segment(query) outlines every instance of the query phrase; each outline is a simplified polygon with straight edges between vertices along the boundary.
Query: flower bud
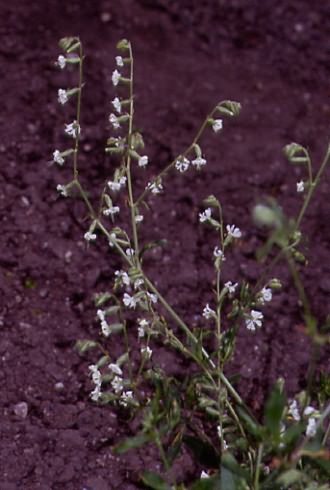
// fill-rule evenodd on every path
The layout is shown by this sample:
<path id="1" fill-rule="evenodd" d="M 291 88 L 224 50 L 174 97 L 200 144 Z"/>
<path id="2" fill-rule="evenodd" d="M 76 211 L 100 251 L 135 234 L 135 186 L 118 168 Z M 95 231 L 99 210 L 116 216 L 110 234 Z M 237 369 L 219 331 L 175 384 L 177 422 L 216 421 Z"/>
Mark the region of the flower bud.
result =
<path id="1" fill-rule="evenodd" d="M 116 48 L 121 51 L 129 50 L 130 46 L 130 42 L 126 39 L 121 39 L 117 44 Z"/>
<path id="2" fill-rule="evenodd" d="M 214 195 L 210 195 L 202 202 L 204 202 L 206 206 L 216 207 L 220 206 L 218 205 L 220 204 L 218 200 Z"/>
<path id="3" fill-rule="evenodd" d="M 241 104 L 237 102 L 227 100 L 222 102 L 217 106 L 216 110 L 222 115 L 232 117 L 236 117 L 240 114 L 241 108 Z"/>
<path id="4" fill-rule="evenodd" d="M 288 159 L 290 163 L 304 165 L 309 161 L 309 155 L 307 150 L 301 145 L 293 142 L 285 146 L 283 150 L 285 155 Z"/>
<path id="5" fill-rule="evenodd" d="M 267 205 L 259 204 L 254 207 L 253 212 L 253 218 L 256 224 L 260 226 L 275 227 L 280 227 L 282 223 L 282 218 L 280 214 L 278 209 L 275 209 Z"/>
<path id="6" fill-rule="evenodd" d="M 268 286 L 273 290 L 280 290 L 282 288 L 282 284 L 280 280 L 276 278 L 272 278 L 268 283 Z"/>
<path id="7" fill-rule="evenodd" d="M 64 37 L 59 41 L 59 45 L 62 50 L 68 53 L 72 52 L 80 47 L 80 41 L 78 37 Z"/>

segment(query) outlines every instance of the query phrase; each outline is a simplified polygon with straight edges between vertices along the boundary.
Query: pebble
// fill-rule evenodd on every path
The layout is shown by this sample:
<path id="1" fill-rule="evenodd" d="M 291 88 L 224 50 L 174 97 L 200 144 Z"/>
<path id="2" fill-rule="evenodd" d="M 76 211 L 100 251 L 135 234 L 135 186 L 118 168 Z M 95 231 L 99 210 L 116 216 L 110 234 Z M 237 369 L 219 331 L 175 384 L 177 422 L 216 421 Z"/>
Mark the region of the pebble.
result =
<path id="1" fill-rule="evenodd" d="M 16 416 L 22 419 L 25 419 L 28 413 L 28 404 L 25 402 L 18 402 L 14 407 L 14 412 Z"/>

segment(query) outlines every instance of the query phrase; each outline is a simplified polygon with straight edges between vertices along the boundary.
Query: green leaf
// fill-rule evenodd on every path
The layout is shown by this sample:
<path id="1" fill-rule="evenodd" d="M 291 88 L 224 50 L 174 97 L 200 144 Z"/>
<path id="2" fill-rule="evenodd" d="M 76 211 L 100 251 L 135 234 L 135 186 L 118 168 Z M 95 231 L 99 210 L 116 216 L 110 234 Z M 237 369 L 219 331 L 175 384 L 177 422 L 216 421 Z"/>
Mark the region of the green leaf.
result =
<path id="1" fill-rule="evenodd" d="M 140 476 L 143 483 L 147 485 L 150 488 L 156 490 L 171 490 L 172 488 L 171 486 L 167 484 L 165 480 L 157 474 L 153 472 L 149 471 L 143 471 Z"/>
<path id="2" fill-rule="evenodd" d="M 285 486 L 286 487 L 300 481 L 304 479 L 304 474 L 301 472 L 295 469 L 291 469 L 286 471 L 279 476 L 276 481 L 280 484 Z"/>
<path id="3" fill-rule="evenodd" d="M 246 411 L 246 410 L 241 407 L 237 407 L 237 411 L 239 415 L 240 419 L 244 426 L 246 430 L 258 440 L 262 440 L 262 432 L 263 434 L 262 428 Z"/>
<path id="4" fill-rule="evenodd" d="M 280 430 L 280 425 L 282 418 L 286 402 L 286 398 L 285 396 L 278 386 L 275 386 L 266 404 L 265 412 L 266 426 L 270 434 L 275 436 L 275 438 L 279 438 Z"/>
<path id="5" fill-rule="evenodd" d="M 242 467 L 236 460 L 234 456 L 229 452 L 225 451 L 222 456 L 221 460 L 221 464 L 223 468 L 225 468 L 235 475 L 242 477 L 246 480 L 248 480 L 249 476 L 249 475 L 248 471 L 243 468 Z"/>
<path id="6" fill-rule="evenodd" d="M 200 464 L 209 468 L 217 468 L 219 464 L 220 459 L 214 447 L 208 443 L 194 436 L 184 435 L 183 437 L 183 441 L 191 450 L 194 454 Z"/>
<path id="7" fill-rule="evenodd" d="M 312 466 L 317 467 L 323 471 L 329 478 L 330 476 L 330 461 L 325 459 L 319 458 L 315 458 L 309 457 L 305 459 L 312 465 Z M 329 453 L 328 456 L 329 458 Z"/>
<path id="8" fill-rule="evenodd" d="M 160 247 L 164 248 L 167 244 L 167 240 L 163 239 L 159 239 L 161 240 L 156 240 L 146 244 L 147 245 L 144 245 L 139 254 L 140 259 L 142 258 L 145 253 L 146 252 L 155 248 Z"/>
<path id="9" fill-rule="evenodd" d="M 217 476 L 216 477 L 212 477 L 203 479 L 201 479 L 195 482 L 190 489 L 191 490 L 221 490 L 220 482 L 220 478 L 221 477 Z"/>
<path id="10" fill-rule="evenodd" d="M 143 446 L 145 444 L 149 442 L 150 442 L 150 438 L 151 437 L 146 434 L 141 434 L 134 437 L 128 438 L 113 447 L 113 452 L 116 454 L 122 454 L 132 449 L 136 449 Z"/>

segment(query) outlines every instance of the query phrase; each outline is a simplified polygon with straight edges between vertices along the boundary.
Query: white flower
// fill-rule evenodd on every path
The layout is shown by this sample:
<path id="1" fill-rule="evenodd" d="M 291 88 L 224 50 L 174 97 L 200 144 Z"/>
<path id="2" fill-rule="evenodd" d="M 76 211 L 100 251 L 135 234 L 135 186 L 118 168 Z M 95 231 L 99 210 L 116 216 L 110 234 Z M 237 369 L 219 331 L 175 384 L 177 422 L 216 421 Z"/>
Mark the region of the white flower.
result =
<path id="1" fill-rule="evenodd" d="M 80 127 L 76 120 L 72 122 L 74 123 L 66 124 L 65 127 L 65 133 L 74 138 L 78 138 L 77 137 L 80 133 Z"/>
<path id="2" fill-rule="evenodd" d="M 67 197 L 68 197 L 68 193 L 67 189 L 65 185 L 62 185 L 58 184 L 56 188 L 56 189 L 62 196 Z"/>
<path id="3" fill-rule="evenodd" d="M 120 393 L 123 389 L 123 381 L 121 377 L 117 376 L 115 376 L 111 383 L 112 387 L 116 394 Z"/>
<path id="4" fill-rule="evenodd" d="M 118 280 L 124 284 L 127 285 L 131 284 L 130 283 L 130 279 L 128 275 L 125 271 L 119 270 L 121 271 L 115 271 L 115 276 L 117 276 L 117 280 Z"/>
<path id="5" fill-rule="evenodd" d="M 203 317 L 207 319 L 207 320 L 211 318 L 216 316 L 216 315 L 215 311 L 210 308 L 208 303 L 206 305 L 203 310 Z"/>
<path id="6" fill-rule="evenodd" d="M 137 301 L 135 297 L 133 296 L 131 296 L 127 293 L 125 293 L 123 298 L 123 302 L 127 307 L 135 309 L 134 308 L 136 307 L 137 303 Z"/>
<path id="7" fill-rule="evenodd" d="M 103 210 L 103 214 L 106 216 L 112 215 L 112 217 L 115 213 L 116 214 L 120 212 L 120 208 L 117 206 L 113 206 L 110 208 L 106 208 L 108 209 Z"/>
<path id="8" fill-rule="evenodd" d="M 152 356 L 152 349 L 147 346 L 142 348 L 141 349 L 141 353 L 146 359 L 150 359 Z"/>
<path id="9" fill-rule="evenodd" d="M 95 365 L 90 365 L 89 368 L 92 374 L 92 379 L 94 383 L 94 384 L 99 385 L 101 384 L 101 374 L 97 366 Z"/>
<path id="10" fill-rule="evenodd" d="M 59 89 L 58 92 L 58 101 L 63 105 L 68 101 L 68 97 L 67 92 L 65 89 Z"/>
<path id="11" fill-rule="evenodd" d="M 120 56 L 116 56 L 116 63 L 118 67 L 123 67 L 124 65 L 123 58 Z"/>
<path id="12" fill-rule="evenodd" d="M 309 418 L 306 430 L 306 436 L 309 437 L 313 437 L 315 436 L 317 431 L 316 428 L 316 419 L 314 418 Z"/>
<path id="13" fill-rule="evenodd" d="M 223 285 L 228 289 L 228 290 L 230 294 L 233 294 L 235 291 L 238 285 L 238 283 L 233 284 L 231 281 L 228 281 L 228 282 Z"/>
<path id="14" fill-rule="evenodd" d="M 135 218 L 135 223 L 139 223 L 143 221 L 144 217 L 143 215 L 136 215 Z"/>
<path id="15" fill-rule="evenodd" d="M 115 110 L 120 114 L 121 112 L 121 103 L 118 97 L 114 97 L 116 98 L 112 101 L 112 104 Z"/>
<path id="16" fill-rule="evenodd" d="M 117 86 L 119 82 L 121 75 L 118 71 L 119 70 L 114 70 L 112 74 L 112 82 L 114 86 Z"/>
<path id="17" fill-rule="evenodd" d="M 215 120 L 214 120 L 212 124 L 212 128 L 215 133 L 219 132 L 223 127 L 223 123 L 222 119 L 217 119 Z"/>
<path id="18" fill-rule="evenodd" d="M 198 157 L 191 162 L 193 166 L 195 166 L 199 171 L 201 168 L 201 167 L 205 166 L 207 162 L 206 159 L 205 159 L 201 157 Z"/>
<path id="19" fill-rule="evenodd" d="M 200 479 L 207 479 L 211 477 L 204 471 L 202 471 L 200 477 Z"/>
<path id="20" fill-rule="evenodd" d="M 148 162 L 148 156 L 144 155 L 145 156 L 141 156 L 138 161 L 138 165 L 141 167 L 143 167 L 147 166 Z"/>
<path id="21" fill-rule="evenodd" d="M 53 153 L 53 161 L 59 165 L 63 165 L 65 161 L 61 154 L 62 153 L 58 150 L 55 150 Z"/>
<path id="22" fill-rule="evenodd" d="M 154 182 L 152 183 L 148 183 L 148 186 L 147 184 L 146 189 L 151 191 L 151 193 L 155 195 L 160 193 L 163 189 L 163 187 L 161 183 L 158 183 Z"/>
<path id="23" fill-rule="evenodd" d="M 289 410 L 288 412 L 292 417 L 295 421 L 300 421 L 301 418 L 300 415 L 298 407 L 297 402 L 296 400 L 293 400 L 289 406 Z"/>
<path id="24" fill-rule="evenodd" d="M 259 328 L 262 326 L 263 314 L 260 312 L 255 310 L 251 310 L 249 317 L 245 319 L 246 327 L 246 328 L 250 330 L 255 331 L 256 327 L 260 327 Z"/>
<path id="25" fill-rule="evenodd" d="M 111 362 L 108 366 L 110 370 L 113 373 L 117 375 L 122 376 L 123 373 L 121 368 L 116 364 L 112 363 Z"/>
<path id="26" fill-rule="evenodd" d="M 296 184 L 297 192 L 299 193 L 304 192 L 304 183 L 305 182 L 301 181 Z"/>
<path id="27" fill-rule="evenodd" d="M 58 66 L 62 69 L 64 69 L 66 64 L 66 59 L 63 55 L 59 55 L 58 58 L 57 62 Z"/>
<path id="28" fill-rule="evenodd" d="M 144 280 L 141 278 L 137 279 L 134 283 L 134 288 L 135 290 L 139 288 L 140 286 L 144 284 Z"/>
<path id="29" fill-rule="evenodd" d="M 101 386 L 95 386 L 94 390 L 90 393 L 91 399 L 94 401 L 98 401 L 101 396 Z"/>
<path id="30" fill-rule="evenodd" d="M 110 181 L 108 181 L 108 185 L 111 190 L 114 191 L 119 191 L 121 187 L 125 186 L 127 178 L 124 176 L 120 177 L 120 178 L 118 182 Z"/>
<path id="31" fill-rule="evenodd" d="M 219 258 L 220 257 L 222 261 L 226 261 L 225 260 L 224 254 L 220 248 L 216 246 L 214 249 L 213 254 L 216 258 Z"/>
<path id="32" fill-rule="evenodd" d="M 121 405 L 126 407 L 128 404 L 129 400 L 132 400 L 133 398 L 133 392 L 131 391 L 125 391 L 127 392 L 123 392 L 120 398 L 119 402 Z"/>
<path id="33" fill-rule="evenodd" d="M 176 161 L 175 166 L 175 168 L 181 172 L 182 173 L 188 170 L 190 163 L 190 161 L 186 158 L 185 157 Z"/>
<path id="34" fill-rule="evenodd" d="M 204 222 L 210 219 L 212 211 L 211 208 L 207 208 L 203 213 L 199 213 L 199 220 L 200 222 Z"/>
<path id="35" fill-rule="evenodd" d="M 105 317 L 105 313 L 104 311 L 99 309 L 98 311 L 97 309 L 97 315 L 101 322 L 101 328 L 103 335 L 105 335 L 107 338 L 111 333 L 111 329 L 107 322 L 106 321 Z"/>
<path id="36" fill-rule="evenodd" d="M 97 238 L 96 234 L 92 233 L 89 231 L 84 234 L 84 239 L 87 241 L 91 241 L 96 239 Z"/>
<path id="37" fill-rule="evenodd" d="M 259 294 L 260 294 L 260 297 L 258 298 L 260 303 L 263 304 L 266 302 L 270 302 L 272 299 L 272 290 L 269 288 L 263 287 Z"/>
<path id="38" fill-rule="evenodd" d="M 115 241 L 116 239 L 117 238 L 115 233 L 111 233 L 110 236 L 111 239 Z M 111 247 L 115 246 L 114 245 L 109 238 L 109 246 Z"/>
<path id="39" fill-rule="evenodd" d="M 304 412 L 303 412 L 305 416 L 310 416 L 312 414 L 318 412 L 314 409 L 315 408 L 311 406 L 307 406 L 304 410 Z"/>
<path id="40" fill-rule="evenodd" d="M 228 235 L 229 236 L 233 238 L 240 238 L 242 234 L 239 228 L 234 225 L 227 225 L 226 227 Z"/>
<path id="41" fill-rule="evenodd" d="M 141 338 L 145 335 L 145 329 L 149 326 L 149 322 L 145 319 L 139 319 L 138 321 L 139 325 L 138 330 L 138 337 Z"/>
<path id="42" fill-rule="evenodd" d="M 146 293 L 148 297 L 152 303 L 156 303 L 158 300 L 158 299 L 157 295 L 149 292 Z"/>
<path id="43" fill-rule="evenodd" d="M 114 129 L 118 129 L 120 128 L 120 124 L 116 115 L 112 113 L 111 113 L 109 117 L 109 120 L 112 125 Z"/>

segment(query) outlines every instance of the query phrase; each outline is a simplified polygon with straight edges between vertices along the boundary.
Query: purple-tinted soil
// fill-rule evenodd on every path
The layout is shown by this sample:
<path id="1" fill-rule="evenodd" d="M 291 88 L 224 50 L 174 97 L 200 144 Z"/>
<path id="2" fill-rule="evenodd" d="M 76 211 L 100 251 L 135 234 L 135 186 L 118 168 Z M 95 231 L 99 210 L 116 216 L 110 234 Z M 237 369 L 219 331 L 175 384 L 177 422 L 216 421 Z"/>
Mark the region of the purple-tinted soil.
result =
<path id="1" fill-rule="evenodd" d="M 53 64 L 59 53 L 56 42 L 65 35 L 79 35 L 86 49 L 86 82 L 82 118 L 83 136 L 80 166 L 81 178 L 91 191 L 96 191 L 113 170 L 102 152 L 108 135 L 107 121 L 114 92 L 111 82 L 116 42 L 124 36 L 132 40 L 135 56 L 136 121 L 144 135 L 150 162 L 146 180 L 187 146 L 207 112 L 221 99 L 240 100 L 244 109 L 238 120 L 226 122 L 220 137 L 208 133 L 202 142 L 209 164 L 201 174 L 172 175 L 165 181 L 166 194 L 155 201 L 154 211 L 146 216 L 146 237 L 169 239 L 167 248 L 150 253 L 145 263 L 160 290 L 191 326 L 201 321 L 202 306 L 212 300 L 212 253 L 216 236 L 197 222 L 203 199 L 212 192 L 222 201 L 226 222 L 237 224 L 243 231 L 243 238 L 227 257 L 224 269 L 224 281 L 256 280 L 261 270 L 255 266 L 254 252 L 262 237 L 251 222 L 251 209 L 261 196 L 275 196 L 289 215 L 296 213 L 302 198 L 296 192 L 296 182 L 304 177 L 301 167 L 289 167 L 282 154 L 282 146 L 294 140 L 308 147 L 317 168 L 326 148 L 329 132 L 330 15 L 325 1 L 189 0 L 58 1 L 28 2 L 16 0 L 1 3 L 0 83 L 1 87 L 0 197 L 2 243 L 0 253 L 1 279 L 0 398 L 0 490 L 134 490 L 142 487 L 137 478 L 141 468 L 159 469 L 158 454 L 152 446 L 119 457 L 112 455 L 111 446 L 135 428 L 109 407 L 98 407 L 89 400 L 88 364 L 96 360 L 92 354 L 81 358 L 73 348 L 76 340 L 100 336 L 91 295 L 108 287 L 119 260 L 103 244 L 87 247 L 83 237 L 88 223 L 83 205 L 58 197 L 55 185 L 70 181 L 70 170 L 48 166 L 53 150 L 63 144 L 63 124 L 72 120 L 73 112 L 57 104 L 57 90 L 70 82 Z M 264 311 L 264 327 L 254 335 L 242 328 L 231 370 L 242 373 L 238 388 L 250 407 L 259 411 L 276 378 L 283 375 L 289 395 L 303 389 L 311 345 L 301 329 L 302 319 L 296 293 L 283 263 L 275 272 L 285 286 Z M 321 320 L 327 315 L 330 289 L 329 170 L 301 226 L 308 237 L 308 266 L 301 269 L 314 311 Z M 200 471 L 188 453 L 179 460 L 173 472 L 188 481 Z M 154 365 L 180 367 L 181 360 L 159 348 L 154 355 Z M 330 370 L 326 351 L 320 358 L 320 367 Z M 137 186 L 146 184 L 140 175 Z"/>

